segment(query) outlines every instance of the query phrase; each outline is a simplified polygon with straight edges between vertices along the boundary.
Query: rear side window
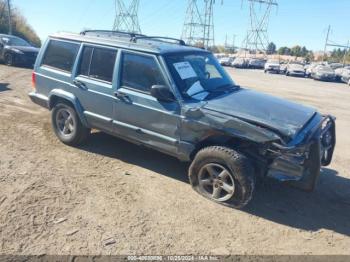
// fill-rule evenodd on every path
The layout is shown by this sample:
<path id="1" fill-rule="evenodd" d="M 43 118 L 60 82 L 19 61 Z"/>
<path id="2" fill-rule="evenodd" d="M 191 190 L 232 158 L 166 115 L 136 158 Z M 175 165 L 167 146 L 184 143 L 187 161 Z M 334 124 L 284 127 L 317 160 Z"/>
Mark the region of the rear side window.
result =
<path id="1" fill-rule="evenodd" d="M 123 63 L 121 79 L 121 84 L 122 86 L 140 90 L 140 91 L 149 93 L 153 85 L 165 85 L 164 79 L 161 72 L 156 60 L 152 57 L 135 54 L 123 53 Z"/>
<path id="2" fill-rule="evenodd" d="M 117 54 L 116 50 L 101 48 L 85 47 L 83 51 L 82 57 L 79 69 L 78 74 L 81 75 L 100 80 L 108 82 L 112 82 L 115 63 Z"/>
<path id="3" fill-rule="evenodd" d="M 51 40 L 49 43 L 44 56 L 42 63 L 42 65 L 45 65 L 51 67 L 68 72 L 71 72 L 77 55 L 79 50 L 80 45 L 75 43 L 64 42 L 55 40 Z"/>

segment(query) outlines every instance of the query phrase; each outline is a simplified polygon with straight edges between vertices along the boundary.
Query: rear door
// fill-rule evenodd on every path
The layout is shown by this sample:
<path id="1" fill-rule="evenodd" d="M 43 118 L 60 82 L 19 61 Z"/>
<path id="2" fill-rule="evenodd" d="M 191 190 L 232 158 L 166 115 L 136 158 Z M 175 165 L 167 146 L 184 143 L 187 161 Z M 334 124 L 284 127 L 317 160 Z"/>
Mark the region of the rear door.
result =
<path id="1" fill-rule="evenodd" d="M 84 109 L 84 113 L 90 126 L 104 131 L 111 132 L 113 131 L 112 121 L 113 119 L 113 102 L 115 98 L 113 90 L 113 79 L 118 49 L 84 44 L 80 53 L 80 59 L 77 68 L 76 76 L 73 82 L 76 87 L 77 87 L 78 97 Z"/>
<path id="2" fill-rule="evenodd" d="M 180 124 L 180 106 L 178 102 L 160 102 L 150 94 L 152 85 L 164 85 L 168 86 L 164 72 L 161 65 L 158 60 L 157 56 L 154 55 L 128 51 L 121 51 L 118 87 L 116 94 L 117 99 L 114 105 L 114 123 L 116 132 L 125 137 L 136 140 L 162 151 L 172 154 L 176 154 L 179 137 L 178 128 Z"/>

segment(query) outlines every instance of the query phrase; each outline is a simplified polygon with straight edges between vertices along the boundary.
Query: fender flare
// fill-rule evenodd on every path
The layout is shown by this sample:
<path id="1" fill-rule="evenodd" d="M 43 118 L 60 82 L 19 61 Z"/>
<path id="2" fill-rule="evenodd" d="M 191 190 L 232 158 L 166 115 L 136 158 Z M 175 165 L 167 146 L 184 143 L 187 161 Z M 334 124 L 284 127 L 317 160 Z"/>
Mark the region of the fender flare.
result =
<path id="1" fill-rule="evenodd" d="M 49 100 L 49 110 L 52 110 L 54 106 L 57 99 L 65 100 L 71 103 L 72 104 L 80 119 L 82 123 L 85 127 L 88 127 L 88 123 L 86 118 L 84 114 L 84 110 L 78 98 L 73 94 L 69 92 L 59 89 L 53 89 L 49 94 L 48 98 Z"/>

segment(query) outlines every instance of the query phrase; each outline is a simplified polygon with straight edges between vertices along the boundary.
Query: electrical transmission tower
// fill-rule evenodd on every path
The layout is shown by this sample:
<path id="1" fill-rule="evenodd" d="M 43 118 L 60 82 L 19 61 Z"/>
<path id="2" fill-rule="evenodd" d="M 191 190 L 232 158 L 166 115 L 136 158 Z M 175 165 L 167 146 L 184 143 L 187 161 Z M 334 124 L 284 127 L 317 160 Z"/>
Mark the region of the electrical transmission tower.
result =
<path id="1" fill-rule="evenodd" d="M 113 30 L 131 33 L 141 33 L 140 25 L 139 24 L 138 13 L 140 0 L 115 0 L 116 15 Z"/>
<path id="2" fill-rule="evenodd" d="M 269 20 L 271 12 L 273 8 L 278 6 L 276 0 L 248 0 L 250 8 L 250 28 L 247 33 L 247 35 L 243 43 L 243 47 L 244 47 L 248 50 L 254 54 L 262 53 L 266 53 L 268 47 L 269 41 L 268 32 Z"/>
<path id="3" fill-rule="evenodd" d="M 214 45 L 214 23 L 213 19 L 214 15 L 214 8 L 215 0 L 188 0 L 188 5 L 182 35 L 182 39 L 188 44 L 202 47 L 207 48 Z"/>

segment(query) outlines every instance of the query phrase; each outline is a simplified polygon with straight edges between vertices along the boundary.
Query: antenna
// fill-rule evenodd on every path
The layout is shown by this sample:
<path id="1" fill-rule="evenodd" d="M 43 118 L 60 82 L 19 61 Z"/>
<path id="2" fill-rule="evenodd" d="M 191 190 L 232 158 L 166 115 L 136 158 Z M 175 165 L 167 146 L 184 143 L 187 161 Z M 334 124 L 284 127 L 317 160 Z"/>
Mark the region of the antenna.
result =
<path id="1" fill-rule="evenodd" d="M 114 31 L 118 31 L 130 33 L 140 34 L 141 32 L 140 26 L 139 24 L 138 13 L 140 0 L 115 0 L 116 15 L 114 24 L 113 29 Z"/>
<path id="2" fill-rule="evenodd" d="M 214 19 L 213 21 L 214 13 L 214 8 L 215 0 L 188 0 L 188 4 L 182 35 L 181 39 L 185 40 L 187 44 L 195 46 L 203 47 L 207 49 L 215 44 L 214 35 Z"/>
<path id="3" fill-rule="evenodd" d="M 250 29 L 248 30 L 247 35 L 242 45 L 248 50 L 254 54 L 262 53 L 266 54 L 269 42 L 268 31 L 269 21 L 271 12 L 274 7 L 278 7 L 276 0 L 246 0 L 249 2 L 250 10 Z"/>

